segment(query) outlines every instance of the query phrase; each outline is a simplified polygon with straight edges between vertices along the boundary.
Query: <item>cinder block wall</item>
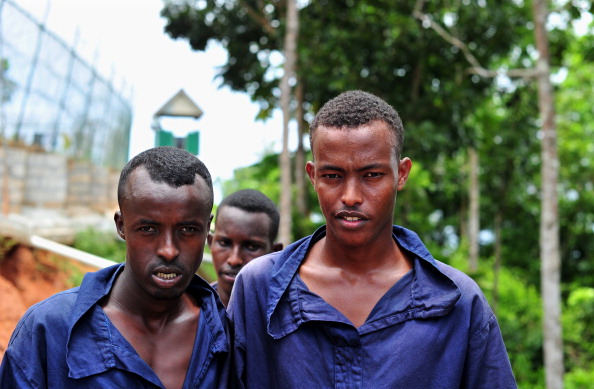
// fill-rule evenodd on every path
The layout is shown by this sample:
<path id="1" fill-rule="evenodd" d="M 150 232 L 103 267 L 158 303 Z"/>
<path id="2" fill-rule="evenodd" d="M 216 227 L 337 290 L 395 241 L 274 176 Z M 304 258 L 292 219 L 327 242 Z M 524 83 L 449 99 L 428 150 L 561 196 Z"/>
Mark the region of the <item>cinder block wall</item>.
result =
<path id="1" fill-rule="evenodd" d="M 0 147 L 0 198 L 3 202 L 6 193 L 9 200 L 9 208 L 14 212 L 19 213 L 24 202 L 25 196 L 25 185 L 27 173 L 27 151 L 22 149 L 14 148 L 8 148 Z M 7 156 L 5 159 L 5 152 Z"/>
<path id="2" fill-rule="evenodd" d="M 25 192 L 24 205 L 39 207 L 54 208 L 62 208 L 66 205 L 68 185 L 67 164 L 67 158 L 63 156 L 38 152 L 29 152 L 26 165 L 27 169 L 25 183 Z"/>
<path id="3" fill-rule="evenodd" d="M 110 211 L 117 207 L 117 181 L 119 177 L 119 172 L 115 172 L 103 167 L 95 166 L 88 162 L 70 160 L 64 156 L 19 148 L 11 147 L 6 148 L 7 159 L 5 156 L 5 149 L 0 146 L 0 199 L 4 200 L 4 193 L 8 194 L 11 213 L 18 213 L 23 206 L 62 209 L 86 207 L 99 212 Z M 9 175 L 4 174 L 6 168 Z M 5 179 L 8 185 L 3 185 Z"/>

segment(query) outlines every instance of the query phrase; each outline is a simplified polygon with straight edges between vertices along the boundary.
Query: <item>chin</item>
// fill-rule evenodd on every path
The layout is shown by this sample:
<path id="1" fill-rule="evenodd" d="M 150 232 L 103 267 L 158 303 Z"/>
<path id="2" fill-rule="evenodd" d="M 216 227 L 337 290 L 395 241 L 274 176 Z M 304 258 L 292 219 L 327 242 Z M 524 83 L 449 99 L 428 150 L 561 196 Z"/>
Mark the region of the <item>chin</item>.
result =
<path id="1" fill-rule="evenodd" d="M 175 288 L 176 290 L 171 289 L 165 290 L 161 290 L 155 291 L 157 292 L 153 294 L 153 298 L 157 300 L 164 300 L 168 301 L 171 300 L 175 300 L 179 298 L 183 295 L 184 291 L 180 291 Z"/>

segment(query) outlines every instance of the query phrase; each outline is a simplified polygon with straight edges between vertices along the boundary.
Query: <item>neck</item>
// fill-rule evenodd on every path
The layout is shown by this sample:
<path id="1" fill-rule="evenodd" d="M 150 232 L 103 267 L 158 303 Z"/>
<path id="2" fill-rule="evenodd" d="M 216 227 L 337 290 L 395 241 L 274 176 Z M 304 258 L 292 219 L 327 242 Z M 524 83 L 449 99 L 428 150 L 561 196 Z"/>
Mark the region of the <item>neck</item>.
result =
<path id="1" fill-rule="evenodd" d="M 219 296 L 220 301 L 221 301 L 225 308 L 228 306 L 229 301 L 230 297 L 230 293 L 229 293 L 221 287 L 220 282 L 219 285 L 217 289 L 217 292 Z"/>
<path id="2" fill-rule="evenodd" d="M 346 246 L 334 240 L 332 236 L 327 236 L 318 242 L 314 247 L 318 246 L 319 253 L 318 257 L 324 266 L 331 267 L 338 267 L 347 272 L 363 274 L 397 266 L 407 264 L 407 259 L 403 254 L 399 247 L 390 234 L 384 238 L 374 240 L 373 244 L 357 247 Z"/>
<path id="3" fill-rule="evenodd" d="M 184 294 L 178 298 L 170 300 L 159 300 L 146 295 L 144 291 L 131 287 L 136 284 L 130 280 L 126 280 L 125 269 L 115 281 L 106 303 L 130 316 L 134 316 L 142 320 L 145 324 L 157 322 L 161 323 L 173 320 L 181 315 L 188 303 L 191 303 L 190 295 Z"/>

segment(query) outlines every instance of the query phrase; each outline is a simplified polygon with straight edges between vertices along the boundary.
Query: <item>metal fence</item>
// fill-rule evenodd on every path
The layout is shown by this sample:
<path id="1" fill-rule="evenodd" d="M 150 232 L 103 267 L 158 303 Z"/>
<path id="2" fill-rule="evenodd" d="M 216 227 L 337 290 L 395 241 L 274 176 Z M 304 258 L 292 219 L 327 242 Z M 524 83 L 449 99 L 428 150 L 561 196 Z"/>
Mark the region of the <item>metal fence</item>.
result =
<path id="1" fill-rule="evenodd" d="M 75 50 L 11 0 L 0 0 L 0 138 L 13 144 L 33 145 L 50 152 L 55 152 L 75 159 L 89 161 L 97 165 L 119 169 L 127 162 L 132 113 L 129 101 L 116 91 L 111 82 L 100 75 L 97 70 L 78 55 Z"/>

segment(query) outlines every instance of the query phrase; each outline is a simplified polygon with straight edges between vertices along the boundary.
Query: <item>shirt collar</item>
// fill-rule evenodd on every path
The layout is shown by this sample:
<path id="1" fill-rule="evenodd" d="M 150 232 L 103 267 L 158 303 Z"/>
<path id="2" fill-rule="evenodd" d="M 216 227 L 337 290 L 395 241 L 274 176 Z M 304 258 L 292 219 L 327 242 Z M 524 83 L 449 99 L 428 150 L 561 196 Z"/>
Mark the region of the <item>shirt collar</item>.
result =
<path id="1" fill-rule="evenodd" d="M 86 376 L 103 372 L 121 363 L 118 353 L 117 347 L 113 342 L 106 316 L 98 305 L 99 301 L 109 294 L 115 280 L 124 268 L 124 264 L 118 264 L 86 275 L 79 289 L 78 296 L 72 314 L 72 320 L 68 330 L 67 351 L 67 363 L 69 367 L 69 376 L 73 378 L 81 378 Z M 224 323 L 225 309 L 211 286 L 196 274 L 187 289 L 190 294 L 195 297 L 201 308 L 200 320 L 204 320 L 209 334 L 209 347 L 214 353 L 229 352 L 229 346 Z M 89 338 L 92 338 L 92 346 L 88 347 Z M 92 367 L 88 361 L 93 361 Z"/>
<path id="2" fill-rule="evenodd" d="M 416 233 L 403 227 L 393 225 L 393 237 L 403 249 L 407 251 L 414 260 L 413 279 L 410 283 L 411 293 L 411 300 L 406 303 L 407 309 L 398 315 L 393 315 L 390 320 L 397 321 L 438 316 L 442 316 L 450 312 L 461 295 L 459 288 L 451 279 L 440 270 L 439 265 L 426 248 Z M 281 338 L 296 330 L 301 324 L 309 320 L 303 314 L 300 302 L 297 297 L 296 288 L 290 287 L 299 268 L 309 249 L 326 234 L 326 226 L 321 226 L 313 234 L 290 245 L 280 253 L 281 258 L 274 264 L 272 277 L 269 289 L 267 307 L 267 319 L 268 333 L 275 339 Z M 367 322 L 362 328 L 367 326 Z"/>

